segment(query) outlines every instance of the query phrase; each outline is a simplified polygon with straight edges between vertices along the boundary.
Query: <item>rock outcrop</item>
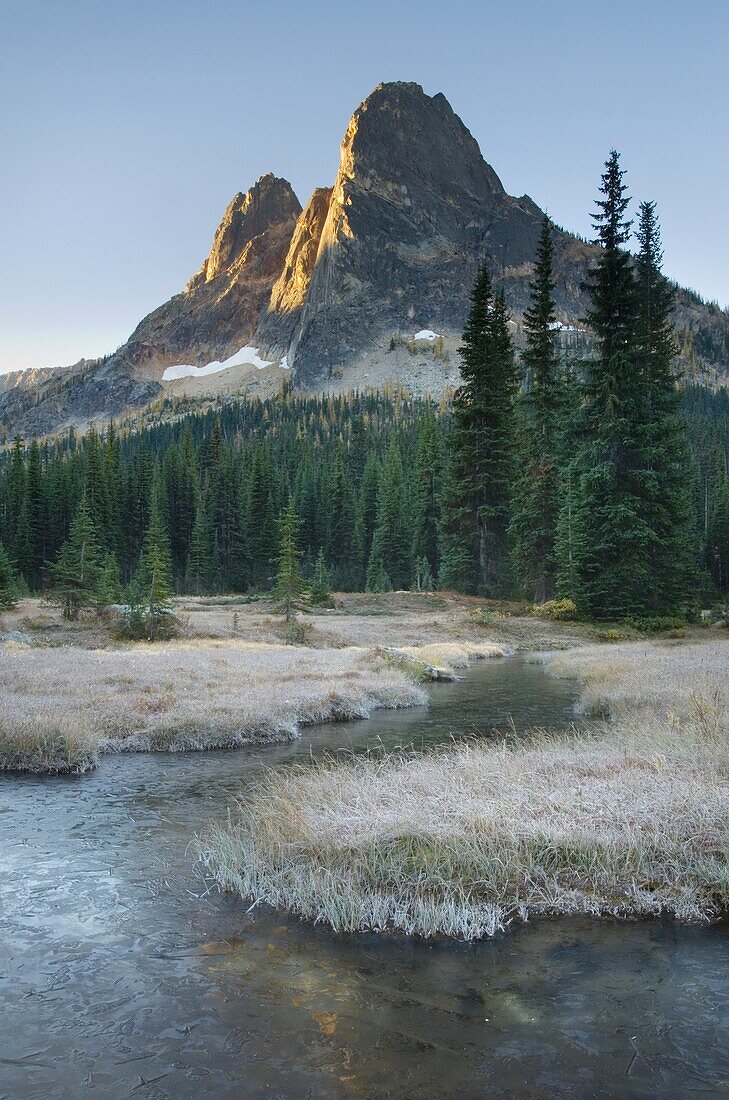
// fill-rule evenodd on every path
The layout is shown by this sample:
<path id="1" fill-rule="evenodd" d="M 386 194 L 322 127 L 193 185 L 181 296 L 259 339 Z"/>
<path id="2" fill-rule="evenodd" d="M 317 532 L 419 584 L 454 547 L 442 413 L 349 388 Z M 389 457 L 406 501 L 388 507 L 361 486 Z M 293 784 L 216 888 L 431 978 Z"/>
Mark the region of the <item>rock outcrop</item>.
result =
<path id="1" fill-rule="evenodd" d="M 401 333 L 413 333 L 424 328 L 456 332 L 462 328 L 476 269 L 487 256 L 496 279 L 505 285 L 510 307 L 518 314 L 526 303 L 542 212 L 528 196 L 512 198 L 481 154 L 478 144 L 442 94 L 429 98 L 416 83 L 381 84 L 353 114 L 341 146 L 340 167 L 324 213 L 325 191 L 317 192 L 298 225 L 306 235 L 308 249 L 303 272 L 288 263 L 255 340 L 269 353 L 286 353 L 299 383 L 312 384 L 349 360 Z M 589 249 L 573 237 L 555 230 L 555 243 L 560 281 L 559 306 L 568 321 L 582 311 L 581 278 Z M 305 218 L 319 233 L 313 269 L 311 262 L 316 233 L 306 231 Z M 280 325 L 280 313 L 288 313 L 289 327 Z"/>
<path id="2" fill-rule="evenodd" d="M 327 386 L 344 372 L 344 386 L 405 377 L 413 386 L 430 386 L 434 374 L 407 369 L 415 334 L 424 329 L 444 335 L 447 349 L 456 350 L 478 264 L 487 259 L 497 285 L 503 286 L 516 330 L 527 301 L 542 212 L 528 196 L 508 196 L 496 172 L 483 158 L 476 141 L 441 93 L 431 97 L 412 82 L 380 84 L 353 114 L 342 143 L 339 169 L 333 187 L 316 189 L 303 211 L 289 183 L 268 173 L 246 193 L 236 194 L 225 212 L 207 259 L 181 292 L 145 318 L 115 354 L 62 371 L 28 372 L 11 383 L 0 381 L 0 421 L 6 430 L 42 433 L 67 424 L 117 416 L 160 395 L 165 367 L 181 363 L 200 365 L 226 359 L 244 345 L 253 344 L 268 361 L 286 357 L 298 386 L 314 389 Z M 683 362 L 688 369 L 710 379 L 729 377 L 729 314 L 679 288 L 675 320 Z M 597 249 L 565 231 L 554 228 L 557 315 L 566 327 L 579 325 L 585 310 L 583 279 Z M 441 387 L 457 381 L 457 357 L 449 352 L 449 365 L 438 374 Z"/>

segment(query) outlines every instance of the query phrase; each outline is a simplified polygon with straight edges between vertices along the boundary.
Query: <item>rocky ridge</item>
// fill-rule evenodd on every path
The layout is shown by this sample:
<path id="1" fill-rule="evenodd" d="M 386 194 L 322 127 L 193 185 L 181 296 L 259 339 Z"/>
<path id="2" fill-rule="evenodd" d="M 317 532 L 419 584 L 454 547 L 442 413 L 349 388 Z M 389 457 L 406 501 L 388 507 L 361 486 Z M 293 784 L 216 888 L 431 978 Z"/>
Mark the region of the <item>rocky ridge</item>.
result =
<path id="1" fill-rule="evenodd" d="M 266 174 L 247 193 L 237 193 L 227 207 L 206 260 L 180 293 L 146 317 L 115 354 L 61 371 L 25 372 L 0 378 L 0 419 L 7 430 L 41 434 L 67 425 L 118 416 L 165 393 L 164 368 L 181 363 L 197 366 L 227 358 L 248 344 L 274 363 L 284 358 L 300 388 L 317 389 L 405 380 L 414 388 L 438 389 L 457 381 L 456 348 L 477 266 L 486 257 L 496 282 L 504 287 L 518 342 L 521 314 L 526 305 L 542 212 L 529 196 L 508 196 L 496 172 L 483 158 L 476 141 L 442 94 L 430 97 L 415 83 L 392 83 L 379 85 L 354 113 L 343 138 L 335 185 L 316 189 L 303 210 L 288 181 Z M 729 376 L 729 314 L 680 289 L 675 317 L 685 364 L 706 376 Z M 586 305 L 581 284 L 596 249 L 573 235 L 554 228 L 556 295 L 559 318 L 568 329 L 578 327 Z M 436 347 L 411 339 L 422 328 L 443 335 L 449 361 L 445 370 L 435 364 Z M 234 392 L 237 378 L 226 379 L 224 393 Z M 428 369 L 406 370 L 411 360 Z"/>

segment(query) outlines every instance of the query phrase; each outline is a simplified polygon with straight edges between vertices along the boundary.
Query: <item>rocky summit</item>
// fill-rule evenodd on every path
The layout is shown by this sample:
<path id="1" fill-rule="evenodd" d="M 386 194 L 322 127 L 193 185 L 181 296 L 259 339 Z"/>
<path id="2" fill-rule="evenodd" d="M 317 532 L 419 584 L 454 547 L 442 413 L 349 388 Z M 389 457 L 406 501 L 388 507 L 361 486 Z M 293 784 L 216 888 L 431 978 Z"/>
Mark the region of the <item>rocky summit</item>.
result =
<path id="1" fill-rule="evenodd" d="M 71 424 L 118 416 L 165 393 L 164 369 L 179 364 L 198 366 L 224 361 L 245 347 L 255 348 L 266 361 L 292 367 L 295 385 L 307 389 L 329 388 L 339 378 L 359 388 L 390 379 L 418 388 L 438 388 L 432 372 L 413 377 L 399 349 L 408 346 L 410 354 L 432 355 L 435 336 L 455 344 L 464 322 L 477 265 L 487 259 L 497 285 L 503 286 L 518 342 L 521 316 L 526 305 L 542 212 L 529 196 L 510 197 L 493 168 L 484 160 L 476 141 L 442 94 L 428 96 L 418 84 L 397 82 L 379 85 L 353 114 L 342 141 L 339 169 L 333 186 L 317 188 L 303 210 L 288 181 L 266 174 L 245 193 L 236 193 L 225 212 L 207 259 L 181 292 L 141 321 L 126 343 L 112 355 L 59 371 L 25 372 L 0 379 L 0 417 L 6 431 L 46 432 Z M 709 379 L 729 376 L 729 314 L 679 288 L 675 321 L 685 367 Z M 579 330 L 585 307 L 583 281 L 595 249 L 571 233 L 554 228 L 557 314 L 566 331 Z M 440 373 L 441 386 L 457 381 L 457 365 Z"/>

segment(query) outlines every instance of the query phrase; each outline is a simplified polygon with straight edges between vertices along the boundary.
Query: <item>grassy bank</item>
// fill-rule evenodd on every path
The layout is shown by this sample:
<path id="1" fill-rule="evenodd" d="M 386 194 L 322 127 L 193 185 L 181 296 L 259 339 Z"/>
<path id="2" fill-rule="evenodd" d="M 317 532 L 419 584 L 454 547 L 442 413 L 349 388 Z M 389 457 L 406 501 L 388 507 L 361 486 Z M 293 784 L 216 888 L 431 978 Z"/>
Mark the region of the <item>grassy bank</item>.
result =
<path id="1" fill-rule="evenodd" d="M 547 659 L 552 672 L 584 680 L 583 708 L 613 715 L 590 733 L 536 734 L 523 742 L 473 743 L 453 750 L 412 757 L 358 758 L 346 763 L 330 761 L 271 774 L 237 806 L 227 822 L 210 830 L 201 841 L 201 857 L 221 887 L 345 930 L 392 928 L 424 936 L 444 933 L 468 939 L 489 935 L 531 915 L 580 913 L 631 916 L 669 914 L 686 921 L 711 920 L 729 909 L 729 701 L 725 685 L 729 644 L 676 645 L 645 644 L 584 648 Z"/>
<path id="2" fill-rule="evenodd" d="M 0 695 L 4 700 L 0 725 L 0 770 L 43 772 L 83 772 L 94 766 L 100 753 L 124 751 L 178 751 L 217 748 L 291 739 L 307 724 L 367 717 L 375 708 L 412 706 L 426 701 L 425 693 L 410 678 L 370 652 L 361 649 L 319 650 L 238 642 L 190 642 L 165 645 L 93 650 L 70 646 L 37 648 L 5 647 L 0 660 Z"/>

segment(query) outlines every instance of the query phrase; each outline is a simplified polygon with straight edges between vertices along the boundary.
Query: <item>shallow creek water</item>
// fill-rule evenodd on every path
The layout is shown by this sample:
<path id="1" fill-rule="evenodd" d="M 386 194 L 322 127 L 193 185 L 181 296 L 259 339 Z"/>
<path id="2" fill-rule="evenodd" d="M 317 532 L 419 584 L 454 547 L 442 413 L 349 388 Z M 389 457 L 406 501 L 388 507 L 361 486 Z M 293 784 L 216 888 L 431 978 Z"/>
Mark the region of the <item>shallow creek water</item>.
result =
<path id="1" fill-rule="evenodd" d="M 249 914 L 241 900 L 206 891 L 188 847 L 192 835 L 217 816 L 262 768 L 339 747 L 428 745 L 507 724 L 562 726 L 571 719 L 575 686 L 549 678 L 540 668 L 517 659 L 476 663 L 463 683 L 433 685 L 430 708 L 378 713 L 371 721 L 313 728 L 294 744 L 233 752 L 107 757 L 94 774 L 79 778 L 6 778 L 0 782 L 0 1098 L 138 1097 L 142 1098 L 369 1097 L 671 1097 L 729 1095 L 729 929 L 681 927 L 669 922 L 626 923 L 577 919 L 536 922 L 481 944 L 408 941 L 405 937 L 340 936 L 260 908 Z"/>

